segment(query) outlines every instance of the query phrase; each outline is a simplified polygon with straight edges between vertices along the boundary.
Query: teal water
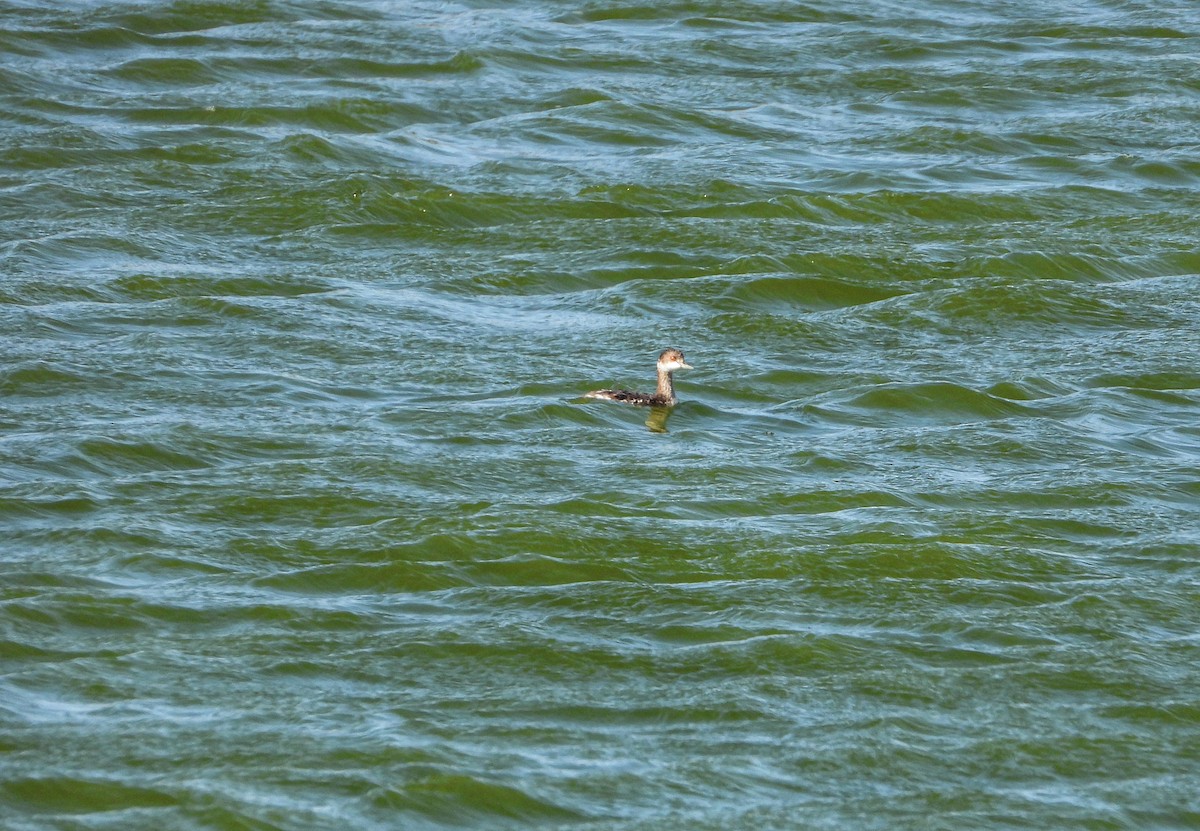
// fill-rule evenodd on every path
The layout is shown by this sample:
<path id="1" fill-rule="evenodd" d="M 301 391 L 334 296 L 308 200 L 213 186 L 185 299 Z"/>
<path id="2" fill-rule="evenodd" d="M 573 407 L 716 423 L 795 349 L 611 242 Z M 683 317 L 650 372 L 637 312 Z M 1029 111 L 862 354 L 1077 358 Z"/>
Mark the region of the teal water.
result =
<path id="1" fill-rule="evenodd" d="M 735 0 L 455 2 L 0 2 L 0 826 L 6 829 L 1171 829 L 1200 827 L 1200 590 L 1200 12 L 1189 2 L 962 0 L 918 4 Z M 656 353 L 678 345 L 696 369 L 677 378 L 682 402 L 668 417 L 579 397 L 596 386 L 650 387 Z"/>

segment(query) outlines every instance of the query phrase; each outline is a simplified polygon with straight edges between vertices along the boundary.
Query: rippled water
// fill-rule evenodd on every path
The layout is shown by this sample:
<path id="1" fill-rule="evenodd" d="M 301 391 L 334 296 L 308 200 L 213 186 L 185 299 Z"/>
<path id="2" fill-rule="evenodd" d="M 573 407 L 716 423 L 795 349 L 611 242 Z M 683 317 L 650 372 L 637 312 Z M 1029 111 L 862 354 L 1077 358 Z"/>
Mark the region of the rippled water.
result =
<path id="1" fill-rule="evenodd" d="M 1200 338 L 1200 14 L 1193 3 L 1128 0 L 879 3 L 700 0 L 556 2 L 0 2 L 0 824 L 11 829 L 749 829 L 1180 828 L 1200 826 Z M 677 378 L 682 403 L 667 416 L 579 397 L 596 386 L 652 386 L 654 356 L 678 345 L 697 368 Z"/>

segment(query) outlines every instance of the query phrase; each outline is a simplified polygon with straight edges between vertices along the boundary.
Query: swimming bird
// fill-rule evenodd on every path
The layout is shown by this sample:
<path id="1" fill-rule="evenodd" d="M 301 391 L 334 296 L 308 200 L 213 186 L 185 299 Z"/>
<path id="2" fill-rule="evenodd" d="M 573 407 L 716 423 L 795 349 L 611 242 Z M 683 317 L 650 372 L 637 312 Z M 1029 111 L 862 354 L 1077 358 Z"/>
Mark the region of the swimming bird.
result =
<path id="1" fill-rule="evenodd" d="M 667 348 L 659 356 L 657 363 L 657 392 L 652 394 L 619 390 L 597 390 L 586 393 L 585 397 L 610 400 L 642 406 L 673 407 L 678 400 L 674 390 L 673 373 L 678 370 L 694 368 L 685 362 L 684 354 L 679 349 Z"/>

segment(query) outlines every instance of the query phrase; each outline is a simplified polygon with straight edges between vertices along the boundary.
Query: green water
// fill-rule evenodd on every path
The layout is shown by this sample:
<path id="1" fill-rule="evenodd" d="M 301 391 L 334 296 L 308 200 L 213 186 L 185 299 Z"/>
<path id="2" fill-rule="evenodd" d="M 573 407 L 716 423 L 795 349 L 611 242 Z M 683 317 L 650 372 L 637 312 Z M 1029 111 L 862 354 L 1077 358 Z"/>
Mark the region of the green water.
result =
<path id="1" fill-rule="evenodd" d="M 1200 827 L 1200 108 L 1200 12 L 1192 2 L 967 0 L 915 4 L 733 0 L 456 2 L 43 2 L 0 0 L 0 828 L 40 829 L 1176 829 Z M 598 386 L 652 387 L 654 356 L 672 345 L 697 368 L 676 378 L 682 403 L 667 416 L 580 397 Z"/>

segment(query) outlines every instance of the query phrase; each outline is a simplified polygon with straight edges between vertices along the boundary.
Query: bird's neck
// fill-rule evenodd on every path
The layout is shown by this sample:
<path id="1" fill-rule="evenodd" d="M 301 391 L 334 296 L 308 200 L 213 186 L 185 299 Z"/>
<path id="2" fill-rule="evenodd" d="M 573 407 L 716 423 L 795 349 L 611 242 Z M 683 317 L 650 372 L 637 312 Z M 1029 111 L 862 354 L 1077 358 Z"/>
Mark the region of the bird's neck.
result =
<path id="1" fill-rule="evenodd" d="M 660 368 L 658 369 L 657 396 L 673 403 L 676 400 L 672 372 Z"/>

